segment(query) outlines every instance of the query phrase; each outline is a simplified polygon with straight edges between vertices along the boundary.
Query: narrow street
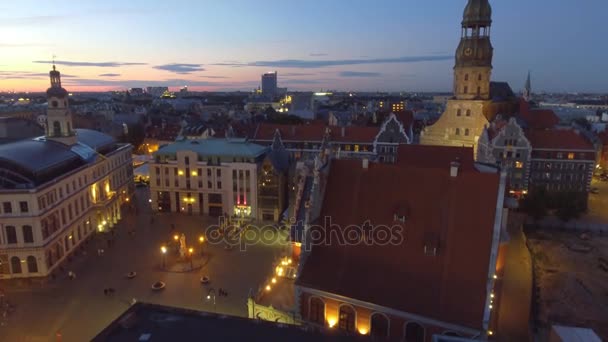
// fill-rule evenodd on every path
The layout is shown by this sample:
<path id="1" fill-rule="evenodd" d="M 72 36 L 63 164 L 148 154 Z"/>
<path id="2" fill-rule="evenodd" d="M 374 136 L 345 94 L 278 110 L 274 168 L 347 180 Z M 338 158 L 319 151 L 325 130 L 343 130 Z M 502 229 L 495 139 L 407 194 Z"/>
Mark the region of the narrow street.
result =
<path id="1" fill-rule="evenodd" d="M 526 246 L 524 234 L 521 229 L 520 218 L 513 214 L 513 219 L 518 223 L 509 225 L 511 228 L 509 232 L 511 239 L 508 244 L 505 261 L 503 278 L 499 279 L 500 283 L 500 300 L 498 310 L 498 315 L 496 336 L 496 340 L 507 342 L 520 341 L 522 342 L 531 341 L 530 330 L 530 308 L 532 297 L 532 263 L 530 254 Z"/>

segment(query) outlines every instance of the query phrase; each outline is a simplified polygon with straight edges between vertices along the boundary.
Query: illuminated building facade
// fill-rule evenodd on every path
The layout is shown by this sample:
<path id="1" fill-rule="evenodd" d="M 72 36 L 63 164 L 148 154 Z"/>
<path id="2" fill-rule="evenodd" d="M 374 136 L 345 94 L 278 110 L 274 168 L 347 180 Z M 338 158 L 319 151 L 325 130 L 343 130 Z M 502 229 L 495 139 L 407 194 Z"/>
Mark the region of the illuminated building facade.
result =
<path id="1" fill-rule="evenodd" d="M 512 117 L 508 121 L 501 119 L 494 120 L 490 126 L 484 129 L 478 143 L 478 161 L 490 164 L 495 164 L 507 173 L 507 192 L 510 196 L 519 197 L 527 193 L 532 147 L 517 119 Z"/>
<path id="2" fill-rule="evenodd" d="M 491 82 L 493 48 L 490 39 L 490 31 L 492 20 L 492 10 L 488 0 L 469 0 L 463 15 L 461 38 L 455 57 L 453 98 L 448 100 L 445 111 L 436 123 L 427 127 L 421 132 L 420 143 L 424 145 L 463 146 L 475 148 L 485 126 L 494 119 L 497 113 L 512 114 L 517 110 L 517 100 L 508 84 L 503 82 Z"/>
<path id="3" fill-rule="evenodd" d="M 161 147 L 154 155 L 154 161 L 150 163 L 150 188 L 152 209 L 156 211 L 221 216 L 225 214 L 248 218 L 256 218 L 258 206 L 258 170 L 269 148 L 248 142 L 246 139 L 222 139 L 210 138 L 203 140 L 183 140 Z"/>
<path id="4" fill-rule="evenodd" d="M 129 196 L 134 190 L 131 157 L 132 145 L 117 143 L 112 137 L 96 131 L 81 129 L 73 129 L 71 113 L 68 106 L 67 91 L 61 87 L 60 73 L 53 67 L 50 76 L 52 85 L 47 91 L 48 103 L 46 136 L 0 145 L 0 278 L 44 278 L 50 275 L 76 251 L 80 244 L 92 236 L 95 231 L 106 231 L 113 227 L 121 218 L 120 204 L 129 201 Z"/>

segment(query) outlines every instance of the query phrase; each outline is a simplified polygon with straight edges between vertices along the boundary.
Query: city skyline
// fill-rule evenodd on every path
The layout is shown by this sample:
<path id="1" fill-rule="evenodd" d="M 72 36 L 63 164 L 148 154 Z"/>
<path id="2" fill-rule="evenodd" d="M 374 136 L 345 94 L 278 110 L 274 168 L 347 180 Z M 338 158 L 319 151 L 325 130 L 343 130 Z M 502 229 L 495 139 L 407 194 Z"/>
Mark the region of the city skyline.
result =
<path id="1" fill-rule="evenodd" d="M 57 55 L 56 64 L 62 72 L 64 85 L 72 91 L 98 91 L 150 86 L 188 87 L 193 90 L 250 90 L 259 86 L 261 73 L 277 70 L 280 86 L 295 90 L 338 89 L 348 91 L 451 91 L 453 79 L 454 52 L 460 37 L 460 22 L 465 1 L 434 0 L 412 6 L 396 1 L 385 1 L 381 5 L 360 1 L 351 2 L 349 8 L 337 3 L 310 2 L 285 5 L 277 1 L 254 3 L 245 1 L 207 2 L 181 2 L 179 7 L 166 4 L 135 1 L 128 8 L 113 0 L 102 4 L 53 4 L 37 1 L 1 4 L 0 26 L 4 31 L 2 43 L 3 59 L 0 63 L 0 91 L 41 91 L 47 88 L 48 73 L 53 55 Z M 527 2 L 517 0 L 507 3 L 493 1 L 492 41 L 495 49 L 492 80 L 509 82 L 516 92 L 522 89 L 528 69 L 532 71 L 533 90 L 538 91 L 581 92 L 607 92 L 608 88 L 599 73 L 607 48 L 599 44 L 605 29 L 584 30 L 588 22 L 599 22 L 608 5 L 601 0 L 588 0 L 584 9 L 577 3 L 552 4 L 548 1 Z M 555 37 L 567 43 L 555 45 Z"/>

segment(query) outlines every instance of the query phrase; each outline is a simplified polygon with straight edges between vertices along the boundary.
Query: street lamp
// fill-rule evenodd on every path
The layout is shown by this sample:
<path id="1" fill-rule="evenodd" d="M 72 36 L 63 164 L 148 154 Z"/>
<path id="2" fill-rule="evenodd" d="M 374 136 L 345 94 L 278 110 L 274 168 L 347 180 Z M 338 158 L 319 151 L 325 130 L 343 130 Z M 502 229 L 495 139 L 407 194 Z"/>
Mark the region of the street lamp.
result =
<path id="1" fill-rule="evenodd" d="M 191 247 L 188 249 L 190 260 L 191 271 L 193 268 L 193 251 L 194 251 L 192 247 Z"/>
<path id="2" fill-rule="evenodd" d="M 167 250 L 168 249 L 164 246 L 161 246 L 162 263 L 162 266 L 164 269 L 165 265 L 165 257 Z"/>
<path id="3" fill-rule="evenodd" d="M 209 300 L 213 300 L 214 309 L 214 313 L 216 313 L 216 295 L 215 290 L 214 288 L 210 288 L 207 295 L 206 299 Z"/>
<path id="4" fill-rule="evenodd" d="M 201 246 L 200 247 L 200 255 L 203 256 L 203 251 L 202 244 L 204 243 L 205 239 L 203 235 L 199 236 L 199 242 Z"/>

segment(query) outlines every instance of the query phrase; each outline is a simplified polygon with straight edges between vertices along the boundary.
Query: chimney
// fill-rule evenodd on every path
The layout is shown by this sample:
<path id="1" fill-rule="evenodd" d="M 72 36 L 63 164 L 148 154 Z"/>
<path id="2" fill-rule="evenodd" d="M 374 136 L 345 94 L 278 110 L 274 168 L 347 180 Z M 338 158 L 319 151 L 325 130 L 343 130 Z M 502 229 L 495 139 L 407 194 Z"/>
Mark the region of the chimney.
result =
<path id="1" fill-rule="evenodd" d="M 457 161 L 453 162 L 451 162 L 450 167 L 450 176 L 452 177 L 456 177 L 458 176 L 459 166 L 460 168 L 460 163 Z"/>
<path id="2" fill-rule="evenodd" d="M 363 158 L 362 161 L 362 167 L 365 171 L 366 170 L 369 168 L 369 159 L 367 158 Z"/>
<path id="3" fill-rule="evenodd" d="M 341 127 L 341 136 L 344 137 L 345 137 L 345 127 Z"/>

